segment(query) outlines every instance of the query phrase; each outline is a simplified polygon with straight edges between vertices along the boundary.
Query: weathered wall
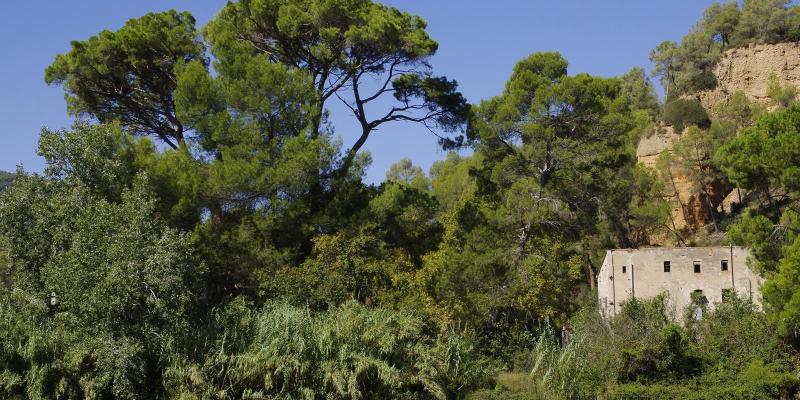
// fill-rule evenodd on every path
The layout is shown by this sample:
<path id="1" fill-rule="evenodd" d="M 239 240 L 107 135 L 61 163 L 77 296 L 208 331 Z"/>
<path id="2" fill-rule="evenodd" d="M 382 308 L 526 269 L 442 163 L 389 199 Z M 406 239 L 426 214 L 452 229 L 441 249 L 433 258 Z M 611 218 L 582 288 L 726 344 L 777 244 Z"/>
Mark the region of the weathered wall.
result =
<path id="1" fill-rule="evenodd" d="M 691 293 L 696 290 L 702 290 L 711 306 L 722 301 L 722 290 L 733 288 L 741 297 L 752 298 L 755 304 L 761 305 L 760 287 L 763 280 L 746 266 L 746 261 L 749 254 L 748 249 L 740 247 L 684 247 L 680 248 L 653 248 L 609 250 L 598 275 L 598 301 L 600 312 L 605 316 L 611 316 L 620 311 L 623 304 L 633 298 L 645 299 L 652 298 L 662 293 L 668 293 L 668 308 L 676 320 L 681 320 L 685 309 L 691 304 Z M 702 272 L 694 273 L 694 262 L 700 262 Z M 728 261 L 728 271 L 723 271 L 721 267 L 721 260 Z M 670 261 L 670 272 L 664 272 L 664 261 Z"/>

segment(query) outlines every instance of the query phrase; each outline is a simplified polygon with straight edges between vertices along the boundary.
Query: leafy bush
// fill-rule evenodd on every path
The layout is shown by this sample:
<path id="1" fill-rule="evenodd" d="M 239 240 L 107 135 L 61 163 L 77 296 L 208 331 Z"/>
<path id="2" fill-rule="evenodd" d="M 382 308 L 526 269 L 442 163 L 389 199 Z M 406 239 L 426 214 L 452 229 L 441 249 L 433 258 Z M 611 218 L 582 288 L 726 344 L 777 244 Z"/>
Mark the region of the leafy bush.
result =
<path id="1" fill-rule="evenodd" d="M 0 191 L 1 191 L 7 188 L 13 183 L 14 175 L 14 174 L 8 172 L 2 171 L 0 171 Z"/>
<path id="2" fill-rule="evenodd" d="M 412 314 L 381 309 L 372 309 L 351 301 L 320 314 L 310 313 L 308 309 L 293 307 L 286 304 L 271 304 L 259 312 L 253 312 L 240 300 L 217 314 L 219 336 L 202 363 L 178 363 L 169 372 L 171 395 L 186 398 L 204 398 L 221 395 L 225 398 L 347 398 L 351 399 L 396 398 L 459 398 L 474 388 L 489 386 L 496 369 L 478 353 L 472 336 L 452 333 L 432 342 L 427 340 L 421 321 Z"/>
<path id="3" fill-rule="evenodd" d="M 685 327 L 674 322 L 666 307 L 665 296 L 647 300 L 631 300 L 624 305 L 621 312 L 608 321 L 601 319 L 593 307 L 586 307 L 571 320 L 574 331 L 568 346 L 562 347 L 552 334 L 545 333 L 539 336 L 531 351 L 532 367 L 529 374 L 506 374 L 498 377 L 498 386 L 492 391 L 477 391 L 471 399 L 515 398 L 524 399 L 599 398 L 620 399 L 752 399 L 785 398 L 798 388 L 798 379 L 792 372 L 792 362 L 788 350 L 762 313 L 758 312 L 752 303 L 735 297 L 706 313 L 701 321 L 692 321 Z"/>
<path id="4" fill-rule="evenodd" d="M 707 129 L 710 125 L 710 120 L 709 116 L 699 101 L 687 99 L 677 99 L 670 102 L 665 105 L 662 117 L 663 121 L 673 127 L 676 133 L 682 133 L 685 127 L 693 125 L 697 126 L 702 129 Z"/>
<path id="5" fill-rule="evenodd" d="M 690 320 L 687 325 L 690 347 L 689 351 L 695 354 L 702 359 L 706 369 L 724 369 L 738 371 L 745 369 L 753 362 L 767 360 L 771 362 L 781 362 L 788 350 L 773 327 L 769 323 L 765 314 L 759 311 L 751 301 L 739 298 L 735 294 L 724 302 L 717 304 L 712 312 L 707 312 L 701 320 Z"/>
<path id="6" fill-rule="evenodd" d="M 727 371 L 714 372 L 689 381 L 674 383 L 669 382 L 653 384 L 632 383 L 613 386 L 609 391 L 608 398 L 619 399 L 635 399 L 716 400 L 739 399 L 761 400 L 776 399 L 789 399 L 795 392 L 799 379 L 793 374 L 783 371 L 781 367 L 766 365 L 759 360 L 749 365 L 746 370 L 738 374 Z"/>
<path id="7" fill-rule="evenodd" d="M 768 95 L 772 102 L 782 108 L 785 108 L 791 105 L 795 100 L 797 96 L 797 91 L 796 87 L 791 85 L 781 86 L 777 77 L 774 73 L 769 76 L 768 85 Z"/>
<path id="8" fill-rule="evenodd" d="M 24 396 L 31 399 L 70 398 L 154 398 L 160 393 L 162 372 L 167 364 L 165 354 L 181 353 L 193 338 L 186 334 L 190 317 L 201 303 L 196 295 L 204 267 L 194 263 L 187 236 L 167 227 L 155 214 L 155 202 L 142 176 L 131 190 L 123 190 L 121 204 L 110 203 L 91 194 L 86 186 L 73 181 L 62 182 L 24 176 L 0 197 L 0 233 L 13 275 L 14 288 L 8 291 L 0 286 L 0 370 L 0 397 Z M 45 305 L 50 292 L 56 293 L 57 304 Z"/>

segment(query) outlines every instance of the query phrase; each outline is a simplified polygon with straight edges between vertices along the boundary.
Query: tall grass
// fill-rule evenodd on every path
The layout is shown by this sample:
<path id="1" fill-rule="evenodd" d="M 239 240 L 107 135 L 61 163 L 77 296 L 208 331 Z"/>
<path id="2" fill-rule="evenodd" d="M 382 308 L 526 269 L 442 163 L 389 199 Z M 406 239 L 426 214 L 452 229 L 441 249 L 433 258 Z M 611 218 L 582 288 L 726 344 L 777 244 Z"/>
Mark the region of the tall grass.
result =
<path id="1" fill-rule="evenodd" d="M 586 341 L 583 335 L 577 334 L 572 336 L 568 344 L 562 347 L 559 339 L 554 335 L 553 330 L 549 329 L 540 334 L 532 350 L 533 366 L 530 372 L 530 377 L 535 383 L 534 387 L 540 398 L 575 398 L 585 394 L 581 381 L 588 369 L 586 355 Z"/>
<path id="2" fill-rule="evenodd" d="M 369 308 L 355 302 L 349 302 L 322 313 L 311 313 L 306 309 L 283 304 L 273 304 L 258 312 L 234 305 L 217 317 L 222 330 L 206 357 L 200 363 L 178 362 L 169 374 L 174 385 L 172 397 L 188 399 L 212 398 L 227 399 L 368 399 L 387 398 L 442 399 L 461 398 L 477 386 L 489 385 L 496 371 L 477 350 L 476 342 L 471 336 L 455 332 L 437 338 L 427 335 L 421 319 L 409 313 L 377 308 Z"/>

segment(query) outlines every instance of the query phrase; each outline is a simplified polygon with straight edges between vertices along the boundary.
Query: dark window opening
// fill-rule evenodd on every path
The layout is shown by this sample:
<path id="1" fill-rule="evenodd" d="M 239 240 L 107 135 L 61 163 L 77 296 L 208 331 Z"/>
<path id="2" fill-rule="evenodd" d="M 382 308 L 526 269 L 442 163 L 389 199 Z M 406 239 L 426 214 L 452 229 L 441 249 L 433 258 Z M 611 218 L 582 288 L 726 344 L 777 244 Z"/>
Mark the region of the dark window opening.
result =
<path id="1" fill-rule="evenodd" d="M 694 264 L 694 272 L 696 273 L 700 273 L 701 271 L 701 263 L 697 261 L 695 261 Z"/>
<path id="2" fill-rule="evenodd" d="M 670 272 L 671 270 L 671 265 L 670 261 L 664 261 L 663 268 L 664 272 Z"/>
<path id="3" fill-rule="evenodd" d="M 727 271 L 728 269 L 728 260 L 722 260 L 721 263 L 721 270 L 723 271 Z"/>
<path id="4" fill-rule="evenodd" d="M 729 301 L 734 298 L 734 292 L 732 288 L 725 288 L 727 289 L 722 289 L 722 301 L 725 302 Z"/>
<path id="5" fill-rule="evenodd" d="M 626 273 L 626 266 L 622 266 L 622 273 Z"/>

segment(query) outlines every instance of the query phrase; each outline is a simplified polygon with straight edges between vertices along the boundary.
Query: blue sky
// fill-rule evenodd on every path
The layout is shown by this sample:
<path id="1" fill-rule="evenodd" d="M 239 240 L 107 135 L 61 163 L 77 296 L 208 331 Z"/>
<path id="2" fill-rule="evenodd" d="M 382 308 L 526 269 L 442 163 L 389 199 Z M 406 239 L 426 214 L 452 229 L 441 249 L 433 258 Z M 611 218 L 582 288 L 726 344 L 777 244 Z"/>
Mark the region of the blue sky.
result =
<path id="1" fill-rule="evenodd" d="M 678 40 L 700 16 L 711 0 L 552 0 L 548 1 L 500 0 L 489 1 L 459 0 L 389 0 L 385 3 L 419 15 L 428 21 L 430 35 L 440 43 L 439 51 L 432 61 L 435 73 L 458 81 L 462 91 L 471 103 L 500 94 L 515 62 L 536 51 L 559 51 L 570 61 L 570 73 L 587 72 L 594 75 L 611 76 L 622 74 L 635 66 L 649 67 L 648 51 L 663 40 Z M 0 37 L 4 38 L 0 47 L 0 86 L 0 170 L 13 171 L 19 164 L 29 171 L 41 171 L 44 165 L 36 150 L 39 131 L 44 126 L 55 129 L 71 125 L 60 88 L 45 86 L 43 72 L 57 54 L 67 51 L 71 40 L 85 39 L 104 29 L 118 29 L 128 19 L 150 12 L 173 8 L 192 12 L 201 26 L 212 17 L 226 2 L 218 0 L 81 0 L 77 1 L 28 0 L 0 2 Z M 365 147 L 372 153 L 373 163 L 367 175 L 367 182 L 381 182 L 389 165 L 406 156 L 427 170 L 434 161 L 444 157 L 432 135 L 419 125 L 397 123 L 375 132 Z M 353 120 L 340 108 L 334 106 L 332 122 L 347 147 L 355 140 Z"/>

